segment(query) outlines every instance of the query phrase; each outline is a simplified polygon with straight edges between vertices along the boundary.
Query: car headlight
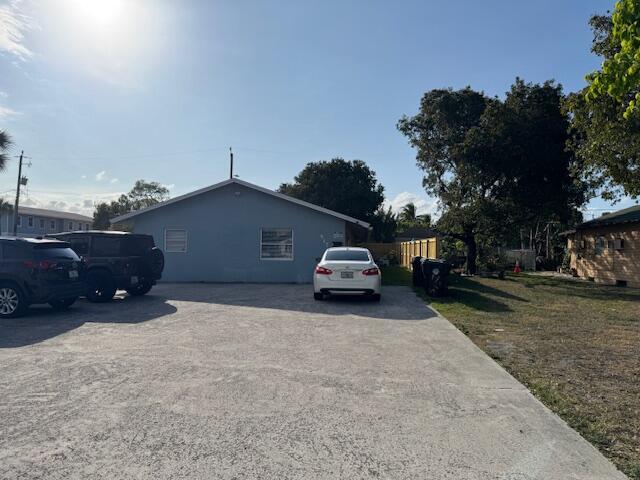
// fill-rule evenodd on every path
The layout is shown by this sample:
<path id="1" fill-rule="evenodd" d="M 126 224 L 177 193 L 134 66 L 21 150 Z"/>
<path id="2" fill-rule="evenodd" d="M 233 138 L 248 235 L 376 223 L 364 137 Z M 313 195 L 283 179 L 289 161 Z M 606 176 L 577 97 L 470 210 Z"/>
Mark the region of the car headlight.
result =
<path id="1" fill-rule="evenodd" d="M 433 274 L 435 275 L 439 274 L 439 270 L 438 268 L 434 268 L 432 271 Z"/>

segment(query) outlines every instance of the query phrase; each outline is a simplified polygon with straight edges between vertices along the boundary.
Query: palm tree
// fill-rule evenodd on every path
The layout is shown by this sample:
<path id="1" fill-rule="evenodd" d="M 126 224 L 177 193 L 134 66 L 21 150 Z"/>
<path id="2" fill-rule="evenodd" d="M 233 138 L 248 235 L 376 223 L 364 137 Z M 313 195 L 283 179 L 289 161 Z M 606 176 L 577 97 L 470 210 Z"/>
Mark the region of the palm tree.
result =
<path id="1" fill-rule="evenodd" d="M 400 213 L 400 220 L 407 223 L 411 224 L 415 223 L 416 219 L 416 208 L 415 204 L 411 202 L 405 205 L 402 209 Z"/>
<path id="2" fill-rule="evenodd" d="M 8 150 L 12 143 L 11 139 L 9 135 L 6 131 L 0 130 L 0 171 L 5 169 L 9 159 Z"/>
<path id="3" fill-rule="evenodd" d="M 0 197 L 0 235 L 2 232 L 2 215 L 6 213 L 11 213 L 13 210 L 13 206 L 11 203 Z M 7 235 L 11 229 L 9 225 L 8 224 Z"/>

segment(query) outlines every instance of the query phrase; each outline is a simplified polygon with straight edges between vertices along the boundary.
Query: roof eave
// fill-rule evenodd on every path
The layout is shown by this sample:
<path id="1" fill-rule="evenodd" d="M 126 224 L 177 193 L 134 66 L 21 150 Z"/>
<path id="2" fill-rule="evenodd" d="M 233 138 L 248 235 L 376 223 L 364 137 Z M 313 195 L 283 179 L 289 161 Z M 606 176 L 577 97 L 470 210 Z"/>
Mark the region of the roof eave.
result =
<path id="1" fill-rule="evenodd" d="M 346 215 L 297 199 L 239 179 L 234 178 L 188 193 L 143 209 L 132 212 L 110 219 L 110 224 L 120 223 L 147 212 L 211 191 L 218 189 L 232 183 L 235 183 L 290 202 L 339 218 L 343 220 L 367 229 L 371 228 L 371 225 L 367 222 L 362 221 Z"/>

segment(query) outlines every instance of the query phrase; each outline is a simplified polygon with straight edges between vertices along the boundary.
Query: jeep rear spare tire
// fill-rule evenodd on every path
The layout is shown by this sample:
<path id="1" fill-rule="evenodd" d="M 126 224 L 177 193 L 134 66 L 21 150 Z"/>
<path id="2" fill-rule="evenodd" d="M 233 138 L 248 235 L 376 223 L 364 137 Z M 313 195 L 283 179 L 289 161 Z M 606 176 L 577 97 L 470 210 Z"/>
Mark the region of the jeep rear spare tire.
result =
<path id="1" fill-rule="evenodd" d="M 158 247 L 154 246 L 146 251 L 143 257 L 143 264 L 146 271 L 154 278 L 159 278 L 163 272 L 164 266 L 164 254 Z"/>

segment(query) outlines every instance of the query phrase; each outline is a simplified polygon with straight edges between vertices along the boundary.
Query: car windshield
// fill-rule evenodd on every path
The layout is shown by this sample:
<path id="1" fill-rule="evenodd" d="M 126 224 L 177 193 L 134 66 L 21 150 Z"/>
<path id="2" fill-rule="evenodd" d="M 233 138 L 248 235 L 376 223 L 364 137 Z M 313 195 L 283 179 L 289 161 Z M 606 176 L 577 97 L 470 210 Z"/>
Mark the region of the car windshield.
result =
<path id="1" fill-rule="evenodd" d="M 325 260 L 330 261 L 369 261 L 369 256 L 367 252 L 362 250 L 328 250 L 325 255 Z"/>
<path id="2" fill-rule="evenodd" d="M 39 245 L 35 247 L 35 256 L 37 260 L 52 259 L 66 259 L 75 261 L 79 261 L 79 258 L 75 252 L 71 248 L 54 244 L 49 245 Z"/>

